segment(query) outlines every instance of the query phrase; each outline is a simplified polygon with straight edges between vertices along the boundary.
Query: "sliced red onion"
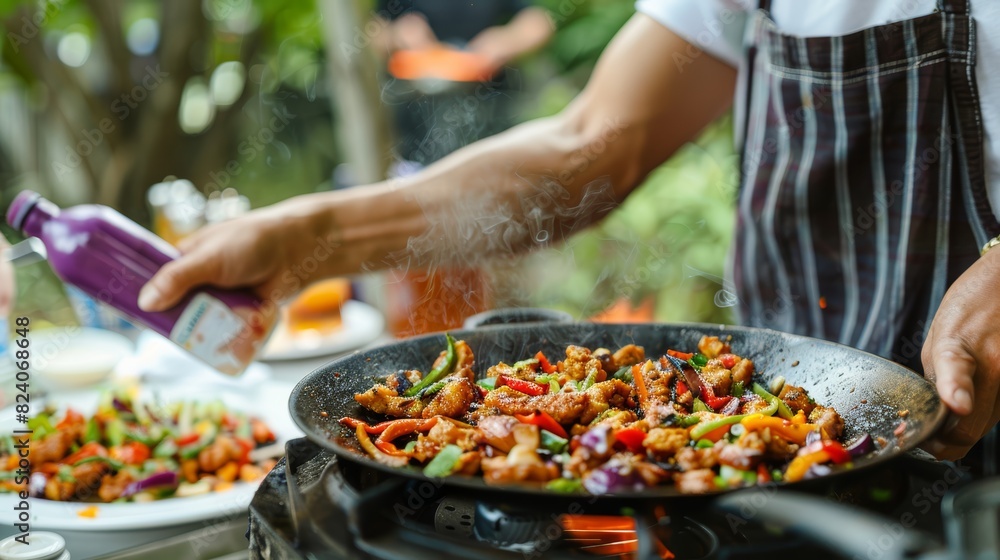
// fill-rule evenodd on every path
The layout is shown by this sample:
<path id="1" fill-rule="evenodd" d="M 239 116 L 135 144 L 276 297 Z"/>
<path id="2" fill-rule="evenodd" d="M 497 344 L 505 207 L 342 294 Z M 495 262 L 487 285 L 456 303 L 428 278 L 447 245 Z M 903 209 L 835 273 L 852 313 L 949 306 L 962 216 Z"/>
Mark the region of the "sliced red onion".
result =
<path id="1" fill-rule="evenodd" d="M 128 484 L 123 491 L 120 497 L 125 498 L 132 496 L 140 492 L 154 489 L 167 488 L 176 488 L 179 484 L 179 476 L 174 472 L 170 471 L 166 471 L 151 475 L 145 479 Z"/>
<path id="2" fill-rule="evenodd" d="M 598 455 L 604 455 L 608 453 L 612 444 L 609 440 L 611 427 L 608 425 L 600 425 L 587 431 L 580 436 L 579 444 L 590 449 Z"/>
<path id="3" fill-rule="evenodd" d="M 28 485 L 29 495 L 32 497 L 44 497 L 45 489 L 48 479 L 46 475 L 40 472 L 33 472 L 30 476 Z"/>
<path id="4" fill-rule="evenodd" d="M 114 397 L 112 401 L 112 405 L 117 411 L 127 413 L 132 413 L 133 411 L 131 407 L 117 397 Z"/>
<path id="5" fill-rule="evenodd" d="M 626 474 L 622 473 L 621 465 L 614 465 L 610 462 L 592 471 L 582 480 L 584 488 L 592 494 L 599 495 L 643 490 L 646 486 L 639 475 L 630 468 Z"/>
<path id="6" fill-rule="evenodd" d="M 806 448 L 813 444 L 821 441 L 821 437 L 820 430 L 812 430 L 806 434 L 805 440 Z"/>
<path id="7" fill-rule="evenodd" d="M 834 471 L 830 466 L 823 464 L 814 464 L 809 467 L 803 478 L 808 479 L 816 478 L 830 475 Z"/>
<path id="8" fill-rule="evenodd" d="M 845 447 L 846 451 L 853 457 L 859 457 L 875 450 L 875 444 L 873 439 L 870 434 L 866 433 L 856 439 L 851 443 Z"/>

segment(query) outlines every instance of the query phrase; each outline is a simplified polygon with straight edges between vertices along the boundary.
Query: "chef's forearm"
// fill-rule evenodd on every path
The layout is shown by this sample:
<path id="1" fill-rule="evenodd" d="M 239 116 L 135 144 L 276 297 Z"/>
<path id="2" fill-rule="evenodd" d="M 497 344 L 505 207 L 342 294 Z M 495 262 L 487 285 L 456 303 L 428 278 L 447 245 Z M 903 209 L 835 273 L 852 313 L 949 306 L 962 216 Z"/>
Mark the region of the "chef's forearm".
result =
<path id="1" fill-rule="evenodd" d="M 364 267 L 431 266 L 506 255 L 559 240 L 604 216 L 658 165 L 730 106 L 736 69 L 703 53 L 652 19 L 641 15 L 633 18 L 605 50 L 585 90 L 560 115 L 527 123 L 457 151 L 413 177 L 342 192 L 314 195 L 298 200 L 314 235 L 335 238 L 342 244 L 342 254 L 328 262 L 327 274 L 352 273 Z"/>

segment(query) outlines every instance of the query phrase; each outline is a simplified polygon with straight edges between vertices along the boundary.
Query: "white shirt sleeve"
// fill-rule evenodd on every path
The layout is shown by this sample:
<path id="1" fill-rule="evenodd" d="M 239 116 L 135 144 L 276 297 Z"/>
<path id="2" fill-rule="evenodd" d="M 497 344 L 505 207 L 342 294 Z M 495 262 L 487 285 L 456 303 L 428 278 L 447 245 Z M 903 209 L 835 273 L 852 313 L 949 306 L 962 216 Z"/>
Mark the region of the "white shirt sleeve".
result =
<path id="1" fill-rule="evenodd" d="M 756 0 L 637 0 L 635 9 L 660 23 L 692 44 L 721 60 L 738 67 L 742 56 L 742 42 L 747 13 L 756 7 Z"/>

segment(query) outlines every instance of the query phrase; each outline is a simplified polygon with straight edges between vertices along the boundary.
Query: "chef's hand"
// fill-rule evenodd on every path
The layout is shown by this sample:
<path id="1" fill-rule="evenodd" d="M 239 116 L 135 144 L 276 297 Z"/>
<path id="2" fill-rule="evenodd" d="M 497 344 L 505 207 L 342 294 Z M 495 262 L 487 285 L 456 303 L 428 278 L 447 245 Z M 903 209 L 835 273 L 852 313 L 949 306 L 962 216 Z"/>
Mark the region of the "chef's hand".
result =
<path id="1" fill-rule="evenodd" d="M 13 266 L 4 258 L 4 254 L 10 246 L 4 237 L 0 234 L 0 317 L 6 317 L 10 314 L 16 289 L 14 278 Z"/>
<path id="2" fill-rule="evenodd" d="M 289 202 L 254 211 L 242 217 L 205 227 L 178 243 L 181 257 L 163 266 L 141 290 L 138 303 L 144 311 L 160 311 L 168 309 L 180 301 L 187 292 L 200 285 L 212 285 L 225 288 L 250 287 L 267 302 L 279 304 L 313 280 L 311 273 L 317 272 L 317 268 L 306 263 L 306 255 L 317 246 L 310 221 L 299 216 L 294 199 Z"/>
<path id="3" fill-rule="evenodd" d="M 935 382 L 940 396 L 957 419 L 957 423 L 951 422 L 939 436 L 922 447 L 941 459 L 958 460 L 1000 420 L 1000 403 L 998 399 L 998 386 L 1000 382 L 1000 294 L 997 280 L 1000 276 L 1000 249 L 992 249 L 962 274 L 947 292 L 935 316 L 923 347 L 921 356 L 926 376 Z"/>

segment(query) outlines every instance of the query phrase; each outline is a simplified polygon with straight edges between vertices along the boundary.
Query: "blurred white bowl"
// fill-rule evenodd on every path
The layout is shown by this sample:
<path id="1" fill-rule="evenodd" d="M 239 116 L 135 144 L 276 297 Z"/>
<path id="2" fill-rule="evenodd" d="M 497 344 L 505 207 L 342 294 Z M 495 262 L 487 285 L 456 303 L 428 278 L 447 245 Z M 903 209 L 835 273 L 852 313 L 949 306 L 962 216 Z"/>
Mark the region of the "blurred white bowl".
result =
<path id="1" fill-rule="evenodd" d="M 82 327 L 56 327 L 37 331 L 30 331 L 30 361 L 32 372 L 53 389 L 76 388 L 100 382 L 108 376 L 122 359 L 133 352 L 133 344 L 129 339 L 112 331 Z M 12 346 L 11 351 L 16 352 L 17 348 Z"/>

